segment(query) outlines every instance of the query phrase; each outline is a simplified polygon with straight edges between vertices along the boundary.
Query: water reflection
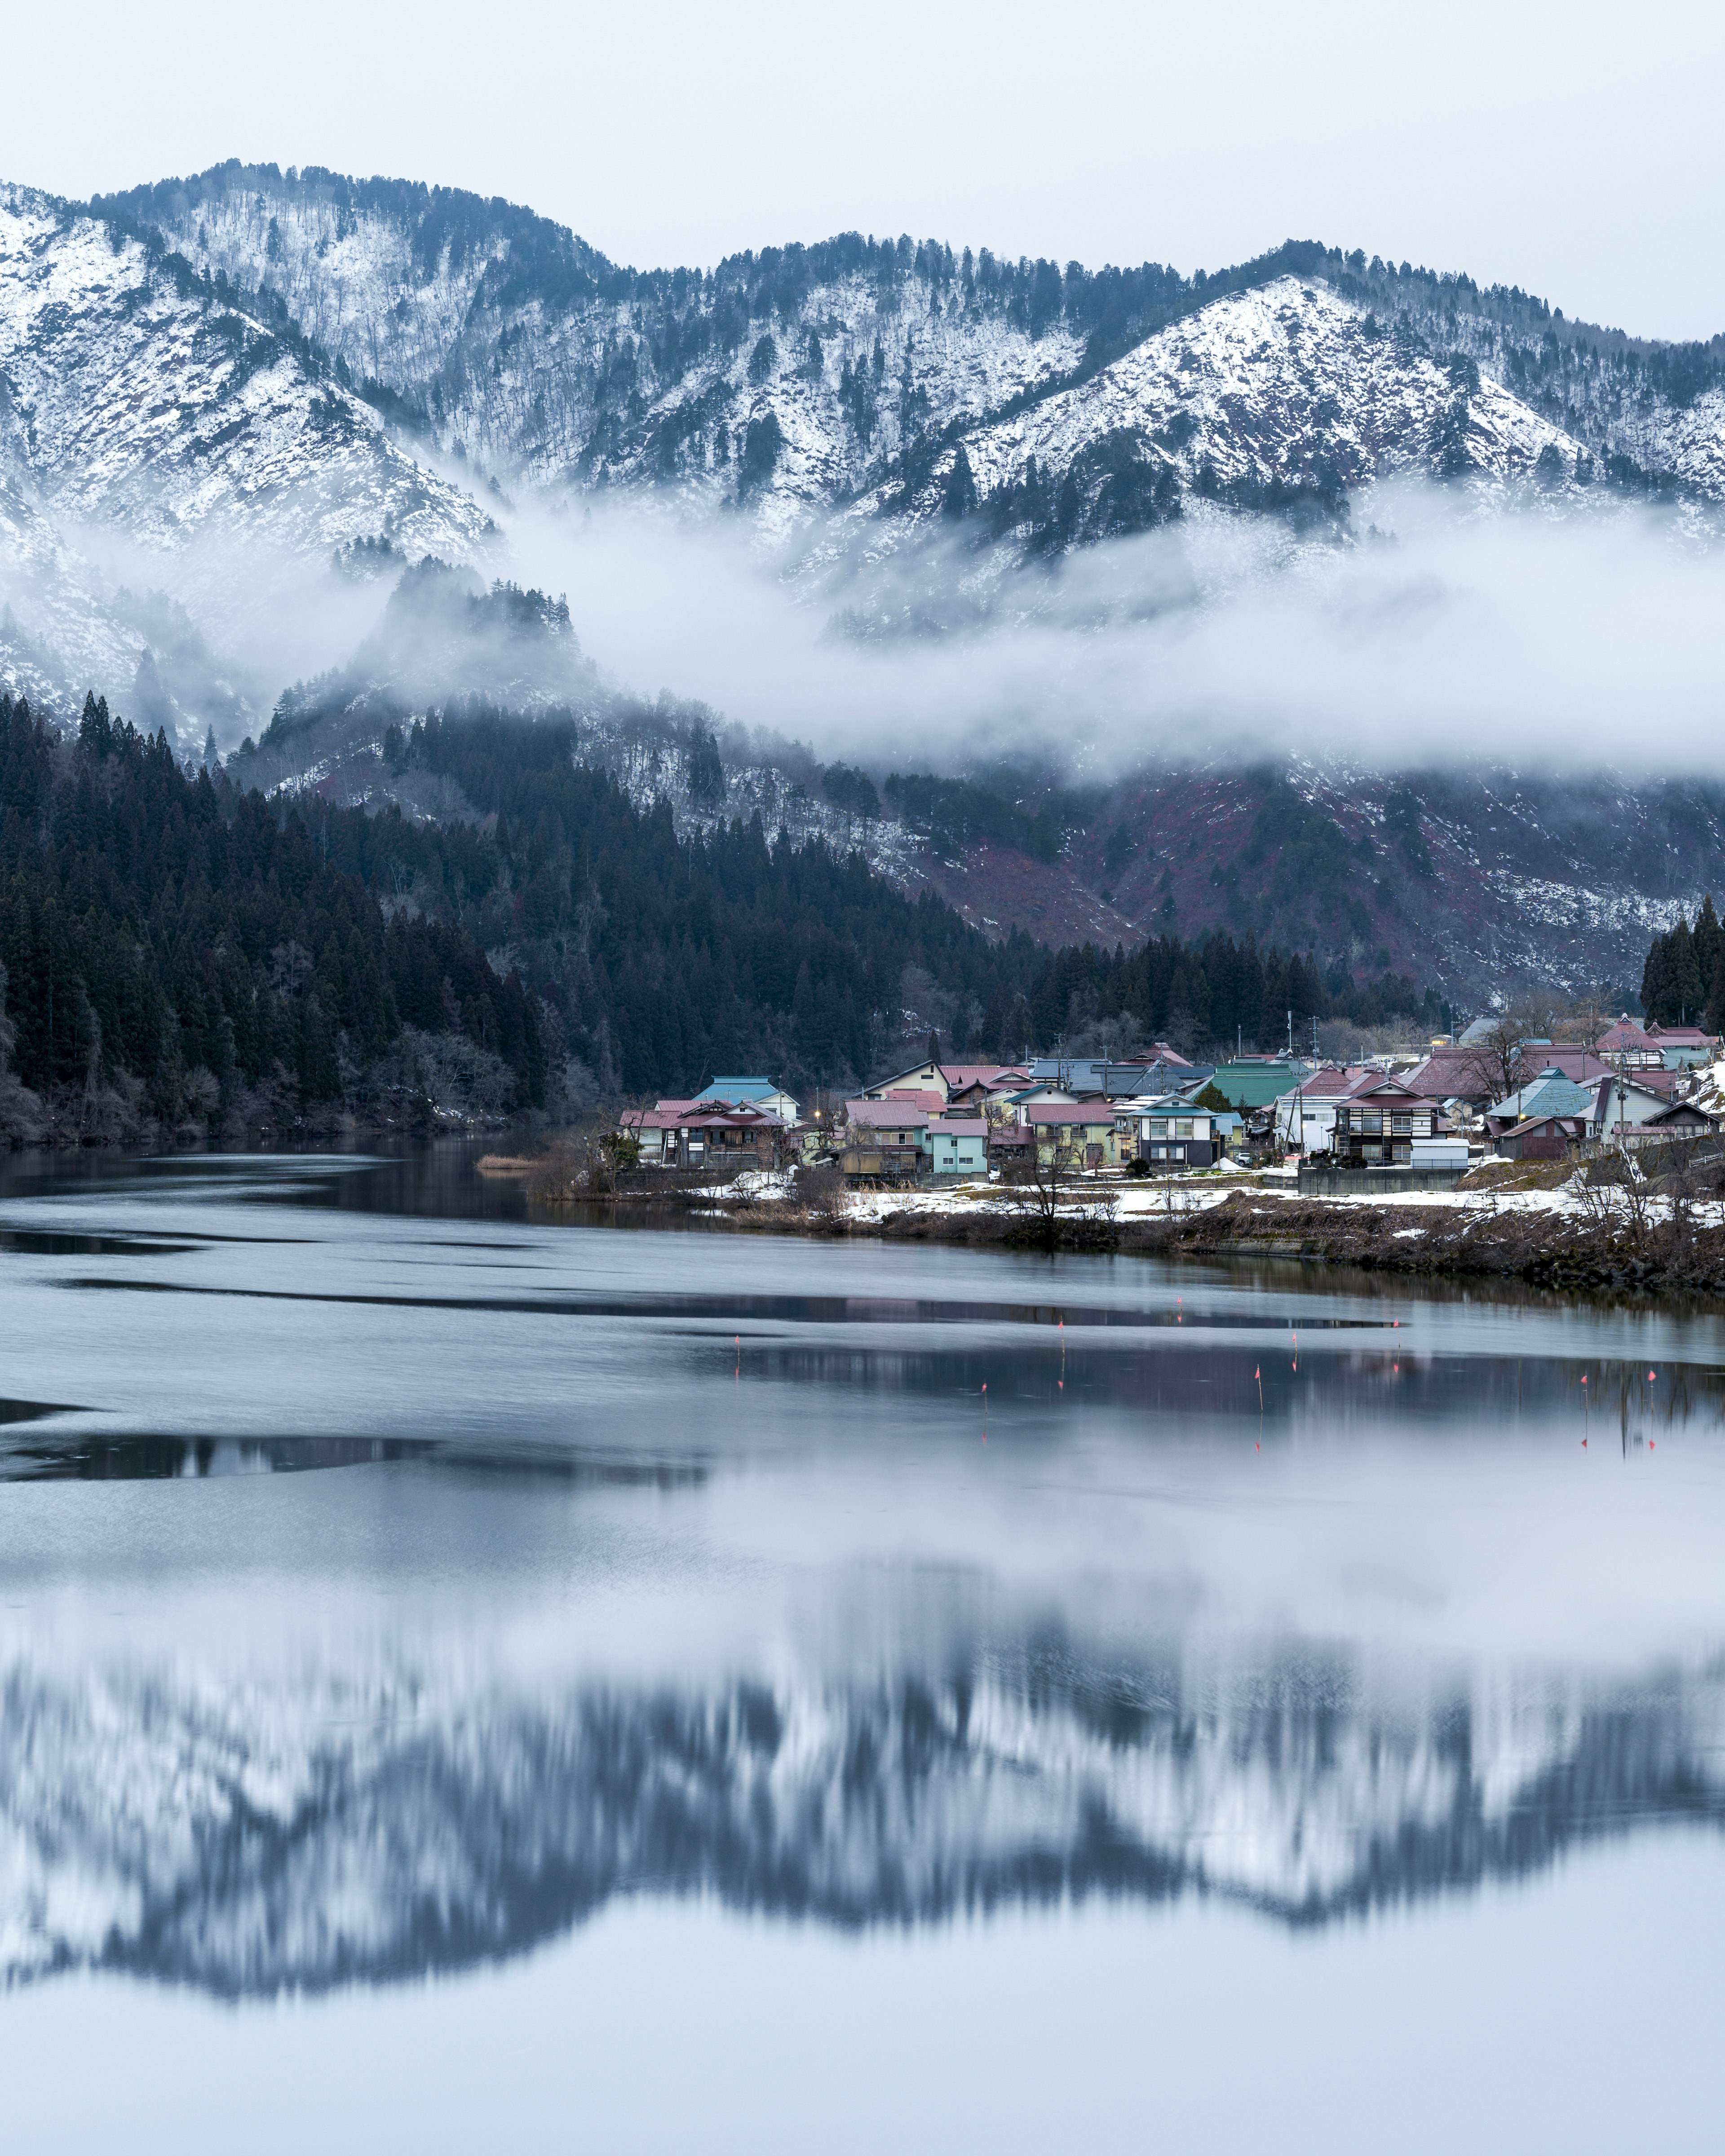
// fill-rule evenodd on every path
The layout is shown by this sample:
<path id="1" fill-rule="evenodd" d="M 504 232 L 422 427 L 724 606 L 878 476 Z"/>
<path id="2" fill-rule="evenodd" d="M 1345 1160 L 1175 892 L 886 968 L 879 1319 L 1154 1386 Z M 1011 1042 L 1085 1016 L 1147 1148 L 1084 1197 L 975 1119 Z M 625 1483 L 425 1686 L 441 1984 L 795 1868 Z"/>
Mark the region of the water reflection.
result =
<path id="1" fill-rule="evenodd" d="M 1305 1929 L 1395 1903 L 1455 1900 L 1649 1824 L 1725 1822 L 1725 1610 L 1713 1560 L 1725 1515 L 1725 1333 L 1713 1317 L 1401 1293 L 1327 1275 L 1275 1281 L 1147 1265 L 554 1229 L 513 1217 L 456 1151 L 404 1161 L 151 1163 L 0 1188 L 7 1398 L 0 1408 L 0 1982 L 103 1967 L 235 1996 L 398 1981 L 517 1955 L 619 1903 L 693 1896 L 832 1928 L 944 1928 L 960 1914 L 1065 1904 L 1225 1899 Z"/>
<path id="2" fill-rule="evenodd" d="M 1121 1666 L 1047 1632 L 867 1679 L 586 1685 L 537 1691 L 460 1686 L 446 1670 L 398 1661 L 326 1662 L 295 1684 L 218 1692 L 158 1669 L 68 1672 L 14 1656 L 0 1676 L 0 1957 L 8 1979 L 98 1965 L 234 1994 L 399 1980 L 524 1952 L 623 1896 L 715 1894 L 733 1907 L 845 1926 L 940 1924 L 957 1914 L 1102 1897 L 1228 1896 L 1296 1927 L 1547 1867 L 1571 1847 L 1661 1819 L 1725 1824 L 1725 1679 L 1671 1669 L 1609 1686 L 1570 1676 L 1484 1691 L 1457 1681 L 1419 1697 L 1373 1691 L 1348 1655 L 1287 1648 L 1250 1663 L 1206 1668 L 1178 1654 Z"/>

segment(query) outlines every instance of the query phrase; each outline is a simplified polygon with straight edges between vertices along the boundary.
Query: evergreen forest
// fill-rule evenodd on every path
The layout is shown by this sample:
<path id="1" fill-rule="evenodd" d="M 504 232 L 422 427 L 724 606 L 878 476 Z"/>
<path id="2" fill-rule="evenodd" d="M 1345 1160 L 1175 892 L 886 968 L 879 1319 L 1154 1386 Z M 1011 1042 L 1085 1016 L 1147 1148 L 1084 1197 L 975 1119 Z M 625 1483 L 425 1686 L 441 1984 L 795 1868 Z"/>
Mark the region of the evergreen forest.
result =
<path id="1" fill-rule="evenodd" d="M 1644 968 L 1640 997 L 1646 1022 L 1669 1026 L 1702 1025 L 1712 1033 L 1725 1033 L 1725 937 L 1710 894 L 1705 896 L 1692 925 L 1681 914 L 1670 931 L 1653 939 Z"/>
<path id="2" fill-rule="evenodd" d="M 388 730 L 386 761 L 436 774 L 460 810 L 436 822 L 246 789 L 244 757 L 193 773 L 177 763 L 164 733 L 141 732 L 91 695 L 74 732 L 0 693 L 0 1116 L 11 1138 L 284 1136 L 356 1122 L 408 1128 L 526 1112 L 564 1120 L 619 1101 L 691 1091 L 722 1070 L 768 1070 L 801 1089 L 854 1086 L 937 1030 L 949 1054 L 1005 1059 L 1061 1046 L 1113 1052 L 1161 1037 L 1196 1050 L 1216 1041 L 1279 1044 L 1287 1017 L 1430 1015 L 1434 1000 L 1394 978 L 1362 988 L 1313 960 L 1216 935 L 1197 945 L 1164 937 L 1130 952 L 1086 946 L 1052 953 L 1020 932 L 990 941 L 931 893 L 912 900 L 871 874 L 860 854 L 768 838 L 758 817 L 680 836 L 667 804 L 638 808 L 611 774 L 579 762 L 573 718 L 526 721 L 475 705 Z M 934 821 L 978 806 L 933 796 L 925 805 Z"/>

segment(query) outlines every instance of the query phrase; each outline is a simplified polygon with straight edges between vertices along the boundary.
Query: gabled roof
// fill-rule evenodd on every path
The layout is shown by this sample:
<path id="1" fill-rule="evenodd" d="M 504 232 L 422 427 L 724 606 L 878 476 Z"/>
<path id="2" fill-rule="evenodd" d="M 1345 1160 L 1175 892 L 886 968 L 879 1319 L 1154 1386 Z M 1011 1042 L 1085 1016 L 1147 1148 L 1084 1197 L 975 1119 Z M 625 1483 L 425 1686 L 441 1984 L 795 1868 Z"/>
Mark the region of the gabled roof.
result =
<path id="1" fill-rule="evenodd" d="M 1099 1100 L 1092 1101 L 1058 1102 L 1033 1101 L 1023 1104 L 1020 1112 L 1029 1123 L 1035 1127 L 1111 1126 L 1113 1102 Z"/>
<path id="2" fill-rule="evenodd" d="M 1076 1094 L 1110 1098 L 1124 1097 L 1143 1090 L 1148 1075 L 1159 1068 L 1170 1075 L 1177 1071 L 1185 1079 L 1209 1075 L 1209 1066 L 1192 1065 L 1183 1059 L 1161 1060 L 1141 1055 L 1121 1060 L 1092 1057 L 1038 1057 L 1031 1065 L 1030 1075 L 1034 1081 L 1059 1084 L 1064 1073 L 1065 1089 Z"/>
<path id="3" fill-rule="evenodd" d="M 1720 1121 L 1719 1116 L 1702 1106 L 1699 1101 L 1693 1099 L 1671 1101 L 1645 1119 L 1642 1128 L 1669 1121 L 1692 1111 L 1711 1127 L 1717 1129 Z"/>
<path id="4" fill-rule="evenodd" d="M 661 1101 L 655 1107 L 624 1109 L 619 1119 L 619 1127 L 624 1129 L 640 1131 L 668 1129 L 678 1127 L 683 1116 L 693 1104 L 688 1102 Z"/>
<path id="5" fill-rule="evenodd" d="M 920 1110 L 930 1115 L 937 1115 L 945 1107 L 948 1096 L 933 1089 L 895 1088 L 875 1096 L 880 1104 Z"/>
<path id="6" fill-rule="evenodd" d="M 1280 1097 L 1286 1099 L 1301 1096 L 1307 1099 L 1340 1098 L 1347 1096 L 1381 1075 L 1370 1066 L 1363 1065 L 1322 1066 Z"/>
<path id="7" fill-rule="evenodd" d="M 1553 1113 L 1541 1113 L 1525 1119 L 1502 1135 L 1509 1138 L 1518 1138 L 1553 1127 L 1568 1135 L 1563 1127 L 1578 1120 L 1574 1116 Z"/>
<path id="8" fill-rule="evenodd" d="M 864 1098 L 846 1102 L 848 1119 L 853 1126 L 868 1128 L 894 1127 L 912 1129 L 926 1127 L 929 1118 L 927 1109 L 902 1100 L 895 1101 Z"/>
<path id="9" fill-rule="evenodd" d="M 875 1096 L 891 1088 L 906 1086 L 914 1082 L 920 1086 L 937 1088 L 944 1096 L 947 1084 L 943 1066 L 925 1059 L 900 1072 L 882 1077 L 864 1089 L 865 1097 Z"/>
<path id="10" fill-rule="evenodd" d="M 1593 1115 L 1596 1102 L 1596 1091 L 1576 1084 L 1553 1066 L 1542 1072 L 1539 1076 L 1486 1110 L 1487 1117 L 1496 1120 L 1556 1116 L 1568 1117 Z"/>
<path id="11" fill-rule="evenodd" d="M 1636 1021 L 1625 1015 L 1603 1034 L 1594 1045 L 1597 1050 L 1604 1054 L 1651 1050 L 1659 1045 Z"/>
<path id="12" fill-rule="evenodd" d="M 984 1118 L 944 1117 L 930 1125 L 930 1136 L 936 1137 L 947 1134 L 956 1139 L 961 1137 L 986 1137 L 990 1127 Z"/>
<path id="13" fill-rule="evenodd" d="M 730 1129 L 756 1130 L 783 1132 L 788 1127 L 779 1117 L 756 1109 L 716 1101 L 711 1103 L 696 1102 L 675 1118 L 675 1128 L 696 1130 Z"/>
<path id="14" fill-rule="evenodd" d="M 1665 1027 L 1655 1024 L 1646 1029 L 1650 1038 L 1661 1046 L 1710 1047 L 1717 1045 L 1716 1038 L 1699 1028 L 1690 1026 Z"/>
<path id="15" fill-rule="evenodd" d="M 942 1075 L 949 1092 L 965 1091 L 978 1084 L 993 1089 L 1009 1081 L 1024 1081 L 1030 1075 L 1028 1064 L 1000 1065 L 993 1064 L 948 1064 L 940 1065 Z"/>

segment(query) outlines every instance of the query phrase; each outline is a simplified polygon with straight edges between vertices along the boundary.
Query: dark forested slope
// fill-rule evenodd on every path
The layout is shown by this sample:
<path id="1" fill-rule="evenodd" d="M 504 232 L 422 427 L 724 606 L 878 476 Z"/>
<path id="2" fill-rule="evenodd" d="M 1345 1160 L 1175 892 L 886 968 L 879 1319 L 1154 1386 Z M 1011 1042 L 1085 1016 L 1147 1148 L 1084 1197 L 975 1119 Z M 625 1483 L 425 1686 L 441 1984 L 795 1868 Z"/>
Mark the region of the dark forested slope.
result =
<path id="1" fill-rule="evenodd" d="M 679 837 L 668 805 L 639 808 L 610 774 L 578 762 L 575 720 L 525 721 L 475 709 L 388 732 L 384 762 L 436 780 L 452 810 L 439 820 L 264 797 L 220 770 L 187 775 L 167 746 L 88 700 L 74 739 L 0 693 L 0 1118 L 8 1135 L 116 1139 L 316 1130 L 339 1116 L 412 1127 L 441 1111 L 492 1116 L 541 1107 L 558 1118 L 621 1096 L 687 1092 L 723 1070 L 768 1070 L 802 1087 L 854 1084 L 937 1029 L 948 1052 L 1009 1056 L 1062 1042 L 1124 1048 L 1162 1032 L 1199 1046 L 1214 1037 L 1270 1038 L 1311 1015 L 1417 1008 L 1404 982 L 1360 991 L 1306 960 L 1214 937 L 1201 947 L 1165 938 L 1130 955 L 1084 947 L 1053 955 L 1021 934 L 990 942 L 932 894 L 913 901 L 825 843 L 769 843 L 758 817 Z"/>
<path id="2" fill-rule="evenodd" d="M 105 701 L 88 700 L 74 744 L 18 701 L 0 692 L 0 963 L 3 963 L 6 1116 L 14 1136 L 56 1132 L 105 1137 L 291 1126 L 392 1096 L 394 1113 L 412 1115 L 413 1075 L 390 1052 L 435 1042 L 466 1044 L 518 1105 L 543 1096 L 544 1062 L 537 1009 L 516 977 L 500 978 L 456 924 L 400 914 L 388 922 L 375 895 L 324 855 L 298 815 L 277 816 L 259 796 L 180 771 L 165 740 L 111 719 Z"/>

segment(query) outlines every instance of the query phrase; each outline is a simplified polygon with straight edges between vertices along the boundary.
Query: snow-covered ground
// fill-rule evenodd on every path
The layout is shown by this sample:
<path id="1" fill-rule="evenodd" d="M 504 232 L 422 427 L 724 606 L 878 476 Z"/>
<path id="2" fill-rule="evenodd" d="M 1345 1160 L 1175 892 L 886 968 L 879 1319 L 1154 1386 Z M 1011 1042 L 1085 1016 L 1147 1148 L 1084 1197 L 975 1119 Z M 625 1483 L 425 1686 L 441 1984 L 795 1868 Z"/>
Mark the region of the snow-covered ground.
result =
<path id="1" fill-rule="evenodd" d="M 1122 1221 L 1206 1212 L 1245 1189 L 1273 1233 L 1276 1210 L 1290 1203 L 1312 1202 L 1312 1194 L 1301 1194 L 1292 1173 L 1274 1172 L 1250 1179 L 1231 1168 L 1186 1178 L 1120 1179 L 1106 1175 L 1076 1180 L 1061 1209 L 1076 1219 L 1087 1212 Z M 1580 1174 L 1548 1189 L 1472 1188 L 1322 1195 L 1316 1201 L 1343 1210 L 1375 1209 L 1386 1205 L 1484 1220 L 1508 1214 L 1542 1214 L 1574 1219 L 1578 1224 L 1599 1220 L 1601 1203 L 1624 1218 L 1626 1201 L 1608 1191 L 1584 1194 Z M 1024 1200 L 998 1178 L 908 1190 L 865 1190 L 847 1194 L 845 1216 L 858 1225 L 876 1224 L 895 1213 L 956 1217 L 979 1211 L 1004 1215 L 1024 1213 Z M 1697 1226 L 1725 1225 L 1725 1204 L 1705 1202 L 1691 1209 Z M 1655 1220 L 1669 1218 L 1669 1201 L 1651 1196 L 1644 1201 L 1645 1216 Z M 1396 1231 L 1406 1238 L 1423 1232 L 1414 1226 Z"/>

